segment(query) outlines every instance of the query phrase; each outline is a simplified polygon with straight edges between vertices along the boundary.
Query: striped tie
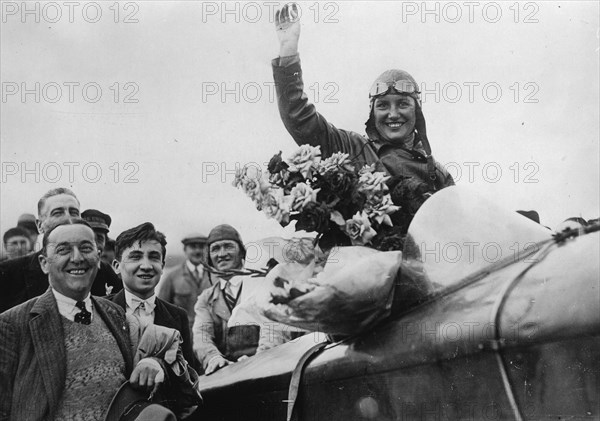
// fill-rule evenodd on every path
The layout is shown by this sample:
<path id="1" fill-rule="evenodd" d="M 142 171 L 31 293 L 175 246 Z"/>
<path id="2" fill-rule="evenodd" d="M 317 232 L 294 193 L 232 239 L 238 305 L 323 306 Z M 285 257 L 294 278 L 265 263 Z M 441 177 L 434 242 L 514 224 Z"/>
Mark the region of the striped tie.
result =
<path id="1" fill-rule="evenodd" d="M 230 282 L 227 282 L 223 291 L 224 293 L 224 297 L 227 305 L 230 311 L 232 311 L 236 304 L 237 300 L 238 299 L 232 295 L 231 290 L 231 286 Z"/>

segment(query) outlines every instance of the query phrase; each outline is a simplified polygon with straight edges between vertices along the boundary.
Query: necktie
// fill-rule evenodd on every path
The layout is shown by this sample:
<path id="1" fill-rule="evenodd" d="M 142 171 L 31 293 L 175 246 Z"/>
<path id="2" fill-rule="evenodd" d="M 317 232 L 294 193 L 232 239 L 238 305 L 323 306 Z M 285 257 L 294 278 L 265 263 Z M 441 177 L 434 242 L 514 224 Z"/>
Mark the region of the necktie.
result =
<path id="1" fill-rule="evenodd" d="M 200 278 L 200 274 L 199 273 L 198 268 L 196 265 L 194 268 L 193 275 L 194 273 L 194 277 L 197 283 L 198 281 L 199 283 Z"/>
<path id="2" fill-rule="evenodd" d="M 91 312 L 90 312 L 86 309 L 85 304 L 83 301 L 79 301 L 76 303 L 76 307 L 80 309 L 81 311 L 75 315 L 74 320 L 75 322 L 83 324 L 88 325 L 91 323 Z"/>
<path id="3" fill-rule="evenodd" d="M 232 311 L 235 306 L 237 302 L 237 297 L 235 297 L 232 293 L 231 286 L 230 282 L 227 282 L 223 291 L 224 293 L 224 297 L 227 305 L 230 311 Z"/>
<path id="4" fill-rule="evenodd" d="M 145 301 L 141 301 L 135 309 L 133 315 L 138 321 L 142 332 L 149 325 L 151 321 L 149 313 L 146 308 Z M 134 301 L 137 302 L 139 301 Z"/>

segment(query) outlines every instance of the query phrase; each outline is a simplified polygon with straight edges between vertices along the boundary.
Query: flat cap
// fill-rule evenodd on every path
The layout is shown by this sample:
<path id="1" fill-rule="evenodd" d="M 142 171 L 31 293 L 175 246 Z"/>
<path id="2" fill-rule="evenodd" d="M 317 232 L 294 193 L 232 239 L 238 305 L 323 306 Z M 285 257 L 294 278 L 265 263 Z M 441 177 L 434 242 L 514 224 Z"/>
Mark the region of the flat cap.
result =
<path id="1" fill-rule="evenodd" d="M 192 243 L 206 243 L 208 239 L 208 237 L 207 236 L 197 232 L 195 232 L 187 235 L 181 240 L 184 245 L 186 245 Z"/>
<path id="2" fill-rule="evenodd" d="M 81 217 L 95 230 L 102 230 L 108 233 L 112 220 L 110 216 L 98 210 L 94 209 L 89 209 L 81 213 Z"/>

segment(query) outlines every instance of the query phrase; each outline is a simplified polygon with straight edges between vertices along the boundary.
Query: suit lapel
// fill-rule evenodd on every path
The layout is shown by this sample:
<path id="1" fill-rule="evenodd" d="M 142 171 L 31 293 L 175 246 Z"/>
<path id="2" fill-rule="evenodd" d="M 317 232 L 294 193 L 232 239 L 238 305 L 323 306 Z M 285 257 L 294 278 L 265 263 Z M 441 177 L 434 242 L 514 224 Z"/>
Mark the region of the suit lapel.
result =
<path id="1" fill-rule="evenodd" d="M 217 282 L 214 287 L 213 293 L 211 299 L 214 312 L 217 316 L 226 321 L 228 321 L 231 315 L 220 287 L 220 282 Z"/>
<path id="2" fill-rule="evenodd" d="M 31 318 L 29 325 L 36 357 L 38 361 L 39 368 L 48 399 L 50 408 L 56 408 L 65 385 L 66 373 L 66 352 L 62 322 L 55 299 L 50 288 L 36 302 L 30 312 Z"/>
<path id="3" fill-rule="evenodd" d="M 188 283 L 193 286 L 198 287 L 199 282 L 200 281 L 196 279 L 194 275 L 190 270 L 187 265 L 187 261 L 183 263 L 183 277 L 186 283 Z"/>
<path id="4" fill-rule="evenodd" d="M 127 308 L 124 289 L 123 289 L 118 292 L 118 294 L 117 292 L 113 298 L 113 301 L 126 311 L 126 307 Z"/>
<path id="5" fill-rule="evenodd" d="M 213 286 L 213 280 L 209 272 L 204 265 L 202 270 L 202 274 L 199 279 L 196 279 L 194 275 L 190 270 L 187 265 L 187 261 L 183 263 L 183 277 L 186 282 L 203 291 L 204 290 L 212 286 Z"/>
<path id="6" fill-rule="evenodd" d="M 113 335 L 122 353 L 126 366 L 126 372 L 128 377 L 133 369 L 133 351 L 131 347 L 129 333 L 126 322 L 125 315 L 118 312 L 101 298 L 99 299 L 92 297 L 97 312 L 103 320 Z"/>
<path id="7" fill-rule="evenodd" d="M 155 303 L 156 305 L 154 311 L 154 324 L 160 326 L 168 327 L 176 329 L 181 328 L 178 326 L 176 321 L 170 313 L 168 309 L 162 301 L 162 300 L 157 297 Z"/>

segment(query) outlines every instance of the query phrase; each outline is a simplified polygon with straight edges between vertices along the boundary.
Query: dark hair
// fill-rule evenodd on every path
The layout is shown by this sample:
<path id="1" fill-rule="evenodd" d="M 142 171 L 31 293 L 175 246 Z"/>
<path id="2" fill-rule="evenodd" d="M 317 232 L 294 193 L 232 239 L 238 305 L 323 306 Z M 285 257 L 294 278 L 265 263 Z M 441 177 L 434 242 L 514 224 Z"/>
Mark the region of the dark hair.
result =
<path id="1" fill-rule="evenodd" d="M 47 199 L 53 196 L 64 194 L 70 195 L 76 199 L 79 204 L 79 201 L 74 192 L 67 188 L 60 187 L 58 188 L 52 189 L 47 192 L 39 199 L 38 204 L 38 216 L 41 216 L 41 211 Z"/>
<path id="2" fill-rule="evenodd" d="M 6 246 L 8 240 L 13 237 L 19 236 L 23 236 L 29 239 L 30 233 L 26 230 L 21 227 L 17 227 L 9 229 L 4 233 L 3 237 L 3 241 Z"/>
<path id="3" fill-rule="evenodd" d="M 93 230 L 89 224 L 84 220 L 80 218 L 71 218 L 61 221 L 54 225 L 53 225 L 44 233 L 42 243 L 42 251 L 41 249 L 42 254 L 46 256 L 47 251 L 48 239 L 50 235 L 57 227 L 65 225 L 84 225 Z"/>
<path id="4" fill-rule="evenodd" d="M 161 245 L 163 257 L 163 264 L 166 257 L 166 237 L 161 232 L 157 231 L 152 223 L 147 222 L 135 227 L 124 231 L 116 238 L 115 245 L 115 259 L 121 262 L 123 251 L 137 242 L 141 245 L 142 242 L 153 240 L 157 241 Z"/>

